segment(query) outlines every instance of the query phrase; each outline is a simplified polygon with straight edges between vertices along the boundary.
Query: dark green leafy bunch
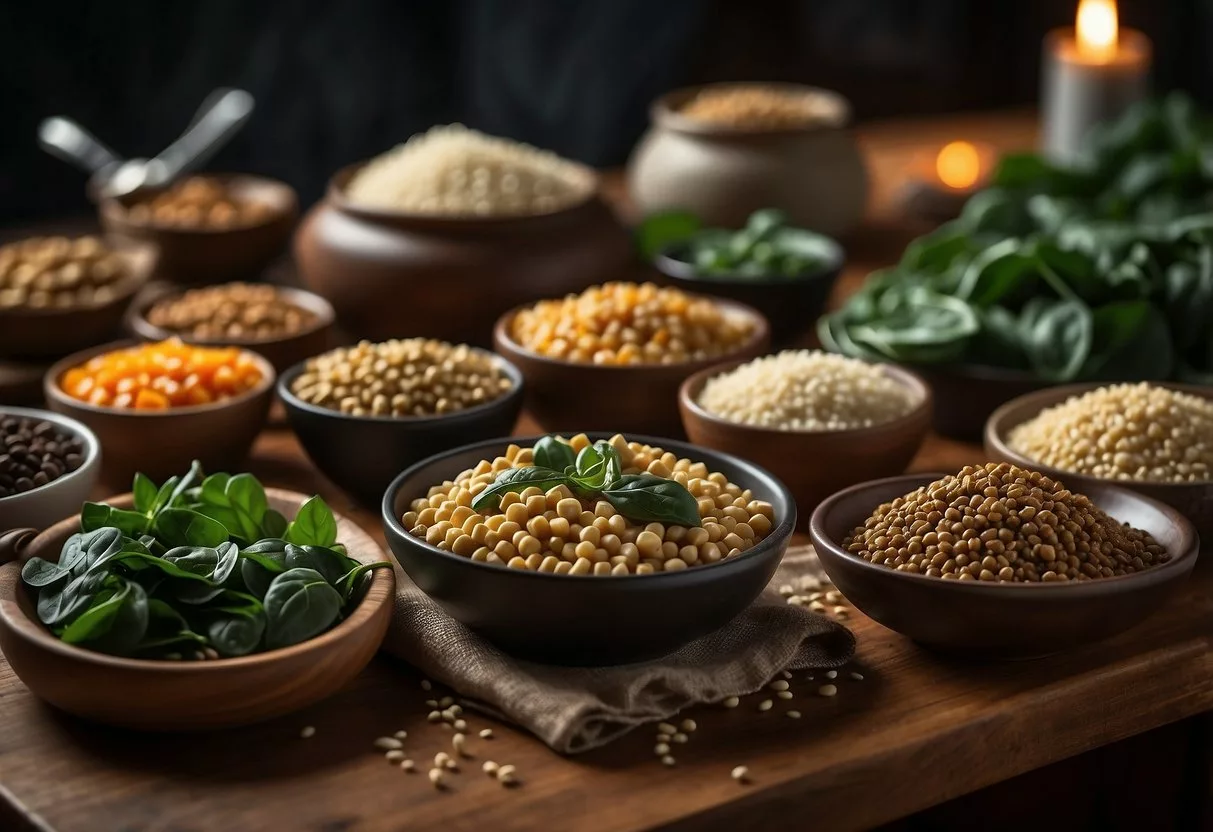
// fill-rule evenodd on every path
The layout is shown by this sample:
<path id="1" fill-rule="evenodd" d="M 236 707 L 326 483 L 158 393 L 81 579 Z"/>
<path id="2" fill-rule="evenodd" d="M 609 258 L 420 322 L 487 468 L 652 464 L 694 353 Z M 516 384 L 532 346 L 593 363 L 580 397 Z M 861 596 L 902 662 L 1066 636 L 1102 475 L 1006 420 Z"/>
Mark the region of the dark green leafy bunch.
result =
<path id="1" fill-rule="evenodd" d="M 534 486 L 546 491 L 564 484 L 576 496 L 584 500 L 605 499 L 624 517 L 638 523 L 657 522 L 691 527 L 701 524 L 697 501 L 681 483 L 646 473 L 625 475 L 618 451 L 606 441 L 599 440 L 577 452 L 566 442 L 554 436 L 545 436 L 533 446 L 533 466 L 507 469 L 501 472 L 492 484 L 480 492 L 473 501 L 472 508 L 479 512 L 496 509 L 505 493 L 518 492 Z"/>
<path id="2" fill-rule="evenodd" d="M 86 503 L 81 513 L 81 531 L 67 540 L 56 563 L 33 557 L 23 567 L 22 578 L 37 594 L 37 617 L 64 641 L 115 655 L 149 658 L 187 657 L 210 647 L 225 658 L 282 647 L 312 638 L 342 620 L 358 605 L 370 582 L 369 572 L 388 563 L 358 564 L 337 541 L 336 518 L 318 495 L 306 501 L 291 522 L 269 506 L 263 486 L 252 475 L 205 474 L 196 461 L 187 475 L 172 478 L 159 487 L 141 473 L 134 478 L 134 509 L 121 509 L 102 503 Z"/>
<path id="3" fill-rule="evenodd" d="M 695 215 L 684 212 L 666 212 L 648 217 L 637 231 L 641 251 L 648 260 L 663 252 L 691 264 L 696 277 L 708 278 L 741 277 L 763 278 L 778 277 L 798 277 L 821 269 L 833 259 L 832 244 L 825 238 L 802 229 L 788 227 L 785 213 L 774 208 L 753 212 L 742 230 L 703 228 Z"/>
<path id="4" fill-rule="evenodd" d="M 1030 153 L 1003 158 L 989 188 L 973 196 L 957 219 L 910 244 L 898 266 L 875 273 L 843 309 L 820 320 L 819 335 L 829 349 L 859 358 L 917 364 L 964 363 L 1023 369 L 1047 381 L 1184 379 L 1205 384 L 1213 377 L 1213 233 L 1213 130 L 1184 97 L 1146 103 L 1091 137 L 1081 162 L 1065 168 Z"/>

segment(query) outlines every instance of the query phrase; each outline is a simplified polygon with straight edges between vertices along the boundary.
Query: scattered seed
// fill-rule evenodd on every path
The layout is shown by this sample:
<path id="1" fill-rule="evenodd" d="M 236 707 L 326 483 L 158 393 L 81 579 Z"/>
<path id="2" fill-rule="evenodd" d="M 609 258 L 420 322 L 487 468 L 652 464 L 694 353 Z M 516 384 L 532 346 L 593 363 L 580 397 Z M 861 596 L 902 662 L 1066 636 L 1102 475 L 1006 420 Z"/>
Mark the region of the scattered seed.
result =
<path id="1" fill-rule="evenodd" d="M 668 734 L 673 734 L 677 732 L 677 728 L 669 723 L 663 722 L 658 724 L 657 729 L 659 733 Z"/>
<path id="2" fill-rule="evenodd" d="M 432 690 L 432 683 L 428 679 L 424 679 L 420 683 L 421 690 L 428 691 Z"/>
<path id="3" fill-rule="evenodd" d="M 822 602 L 818 601 L 814 601 L 809 604 L 809 609 L 814 612 L 819 612 L 817 613 L 825 612 L 827 608 Z"/>
<path id="4" fill-rule="evenodd" d="M 428 699 L 425 703 L 428 708 L 434 709 L 438 709 L 438 701 L 435 699 Z"/>
<path id="5" fill-rule="evenodd" d="M 478 736 L 483 739 L 491 739 L 493 736 L 493 731 L 489 728 L 485 728 L 479 732 Z"/>
<path id="6" fill-rule="evenodd" d="M 806 596 L 797 595 L 792 595 L 786 599 L 786 603 L 790 605 L 801 606 L 808 602 Z"/>
<path id="7" fill-rule="evenodd" d="M 731 774 L 732 779 L 741 783 L 748 782 L 748 766 L 740 765 L 732 769 Z"/>
<path id="8" fill-rule="evenodd" d="M 830 670 L 825 673 L 825 677 L 829 679 L 833 679 L 837 678 L 837 671 L 833 670 Z"/>
<path id="9" fill-rule="evenodd" d="M 394 733 L 394 738 L 401 740 L 407 739 L 407 731 L 403 730 L 399 730 Z"/>
<path id="10" fill-rule="evenodd" d="M 444 696 L 439 701 L 439 706 L 442 708 L 450 708 L 454 703 L 454 699 L 449 696 Z"/>
<path id="11" fill-rule="evenodd" d="M 770 710 L 773 706 L 773 701 L 770 699 L 766 699 L 759 703 L 758 708 L 759 711 L 766 711 Z"/>
<path id="12" fill-rule="evenodd" d="M 842 600 L 841 593 L 836 590 L 832 590 L 825 593 L 825 600 L 830 603 L 837 603 Z"/>
<path id="13" fill-rule="evenodd" d="M 769 688 L 776 691 L 785 691 L 789 689 L 789 683 L 785 680 L 781 679 L 770 683 Z"/>
<path id="14" fill-rule="evenodd" d="M 676 764 L 675 757 L 668 755 L 661 757 L 661 764 L 668 766 L 672 766 Z"/>
<path id="15" fill-rule="evenodd" d="M 722 705 L 727 708 L 736 708 L 740 703 L 739 697 L 735 696 L 730 696 L 723 700 Z"/>
<path id="16" fill-rule="evenodd" d="M 316 733 L 316 728 L 310 725 L 302 728 L 300 732 L 300 738 L 307 739 L 313 737 Z"/>
<path id="17" fill-rule="evenodd" d="M 668 755 L 670 751 L 670 747 L 667 743 L 659 742 L 654 748 L 654 754 L 658 756 Z"/>
<path id="18" fill-rule="evenodd" d="M 489 776 L 495 776 L 499 769 L 499 765 L 495 762 L 491 760 L 486 760 L 482 765 L 482 771 Z"/>
<path id="19" fill-rule="evenodd" d="M 375 747 L 384 750 L 394 750 L 401 749 L 403 745 L 400 740 L 393 737 L 379 737 L 374 742 Z"/>
<path id="20" fill-rule="evenodd" d="M 463 756 L 467 756 L 464 748 L 466 740 L 465 734 L 461 733 L 455 733 L 452 738 L 452 746 L 454 751 L 458 754 Z"/>
<path id="21" fill-rule="evenodd" d="M 687 718 L 681 722 L 680 726 L 684 732 L 689 733 L 694 732 L 697 728 L 697 723 L 692 719 Z"/>
<path id="22" fill-rule="evenodd" d="M 801 713 L 796 710 L 789 710 L 786 714 L 789 718 L 796 719 L 801 718 Z"/>
<path id="23" fill-rule="evenodd" d="M 450 722 L 455 722 L 456 716 L 450 709 L 446 709 L 441 712 L 441 717 L 443 721 Z"/>
<path id="24" fill-rule="evenodd" d="M 827 684 L 822 686 L 818 689 L 818 693 L 822 696 L 829 697 L 836 695 L 837 691 L 837 687 L 832 684 Z"/>
<path id="25" fill-rule="evenodd" d="M 852 671 L 849 675 L 852 680 L 859 681 L 863 681 L 865 677 L 859 672 Z"/>
<path id="26" fill-rule="evenodd" d="M 443 722 L 439 724 L 443 730 L 453 730 L 452 725 L 448 722 Z"/>
<path id="27" fill-rule="evenodd" d="M 688 742 L 688 735 L 681 732 L 676 732 L 671 738 L 673 742 L 681 744 Z"/>
<path id="28" fill-rule="evenodd" d="M 436 723 L 442 721 L 442 715 L 440 711 L 435 710 L 428 713 L 427 720 L 431 723 Z"/>
<path id="29" fill-rule="evenodd" d="M 504 786 L 512 785 L 516 783 L 515 772 L 515 766 L 511 765 L 501 765 L 496 772 L 496 778 L 498 782 Z"/>
<path id="30" fill-rule="evenodd" d="M 467 722 L 461 719 L 454 720 L 453 726 L 454 730 L 462 732 L 462 731 L 466 731 L 468 727 Z"/>
<path id="31" fill-rule="evenodd" d="M 445 776 L 445 774 L 443 770 L 439 768 L 434 768 L 429 771 L 429 779 L 431 783 L 435 788 L 439 789 L 443 788 Z"/>
<path id="32" fill-rule="evenodd" d="M 782 677 L 786 680 L 790 680 L 794 677 L 791 672 L 787 670 L 783 670 L 781 673 Z"/>
<path id="33" fill-rule="evenodd" d="M 403 759 L 400 763 L 400 768 L 404 771 L 410 773 L 415 772 L 415 762 L 411 759 Z"/>
<path id="34" fill-rule="evenodd" d="M 778 591 L 780 595 L 787 596 L 793 595 L 795 591 L 792 585 L 784 584 L 779 587 Z"/>
<path id="35" fill-rule="evenodd" d="M 776 695 L 781 699 L 788 700 L 793 698 L 794 694 L 789 690 L 778 691 Z"/>
<path id="36" fill-rule="evenodd" d="M 816 601 L 820 601 L 825 597 L 825 593 L 821 592 L 813 592 L 808 596 L 809 602 Z"/>
<path id="37" fill-rule="evenodd" d="M 845 617 L 849 616 L 849 610 L 847 607 L 839 605 L 840 606 L 834 606 L 832 609 L 833 614 L 840 617 Z"/>
<path id="38" fill-rule="evenodd" d="M 462 715 L 463 711 L 462 707 L 457 704 L 455 704 L 446 709 L 454 715 L 458 716 Z"/>
<path id="39" fill-rule="evenodd" d="M 815 677 L 811 674 L 808 674 L 805 678 L 809 681 L 813 681 Z"/>
<path id="40" fill-rule="evenodd" d="M 435 756 L 433 762 L 433 768 L 444 768 L 450 759 L 450 755 L 445 752 L 438 752 Z"/>
<path id="41" fill-rule="evenodd" d="M 398 762 L 406 758 L 404 751 L 398 749 L 394 749 L 386 752 L 384 756 L 388 762 Z"/>

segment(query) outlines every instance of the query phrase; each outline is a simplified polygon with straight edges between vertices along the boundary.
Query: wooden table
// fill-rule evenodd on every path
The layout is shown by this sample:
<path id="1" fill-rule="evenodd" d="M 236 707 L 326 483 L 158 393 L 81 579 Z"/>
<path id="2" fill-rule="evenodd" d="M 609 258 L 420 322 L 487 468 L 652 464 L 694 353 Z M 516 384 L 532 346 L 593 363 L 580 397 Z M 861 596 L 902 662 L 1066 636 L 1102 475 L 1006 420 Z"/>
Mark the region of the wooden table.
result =
<path id="1" fill-rule="evenodd" d="M 1110 641 L 1073 653 L 1029 662 L 988 664 L 951 660 L 924 651 L 859 614 L 849 620 L 858 637 L 857 682 L 842 673 L 837 698 L 814 696 L 815 685 L 795 679 L 799 721 L 757 712 L 751 699 L 735 710 L 701 709 L 693 715 L 700 726 L 672 769 L 660 765 L 652 753 L 652 733 L 643 729 L 603 750 L 563 759 L 529 736 L 495 724 L 495 739 L 476 742 L 477 761 L 444 792 L 432 790 L 423 773 L 407 776 L 370 749 L 373 738 L 406 728 L 406 745 L 421 763 L 448 745 L 450 734 L 427 722 L 417 672 L 397 661 L 380 657 L 341 694 L 302 713 L 248 729 L 195 736 L 145 736 L 94 726 L 55 712 L 32 697 L 0 656 L 0 828 L 100 832 L 112 830 L 458 830 L 788 829 L 856 829 L 879 825 L 1087 751 L 1213 710 L 1213 563 L 1206 558 L 1179 596 L 1146 623 Z M 862 132 L 876 180 L 872 221 L 857 239 L 844 293 L 873 266 L 893 258 L 912 230 L 898 224 L 890 207 L 891 184 L 908 159 L 945 139 L 968 135 L 1011 147 L 1031 143 L 1032 121 L 1021 116 L 875 126 Z M 1074 767 L 1048 769 L 1024 792 L 975 804 L 951 803 L 964 813 L 1002 807 L 982 820 L 983 828 L 999 828 L 1047 798 L 1053 820 L 1091 816 L 1095 773 L 1082 780 Z M 378 534 L 378 521 L 311 470 L 291 433 L 278 426 L 266 431 L 255 447 L 250 469 L 268 483 L 320 494 Z M 954 468 L 981 458 L 980 448 L 931 437 L 914 463 L 915 470 Z M 489 757 L 516 765 L 524 785 L 507 791 L 477 771 L 479 761 Z M 1134 779 L 1178 766 L 1141 741 L 1149 763 L 1131 767 Z M 1178 744 L 1196 757 L 1209 743 L 1191 742 L 1189 726 L 1208 732 L 1208 722 L 1187 722 Z M 1176 818 L 1176 810 L 1156 802 L 1142 819 Z M 739 786 L 728 773 L 742 763 L 750 768 L 752 783 Z M 1203 772 L 1182 761 L 1198 792 Z M 316 726 L 314 739 L 298 737 L 304 725 Z M 473 715 L 473 731 L 492 723 Z"/>

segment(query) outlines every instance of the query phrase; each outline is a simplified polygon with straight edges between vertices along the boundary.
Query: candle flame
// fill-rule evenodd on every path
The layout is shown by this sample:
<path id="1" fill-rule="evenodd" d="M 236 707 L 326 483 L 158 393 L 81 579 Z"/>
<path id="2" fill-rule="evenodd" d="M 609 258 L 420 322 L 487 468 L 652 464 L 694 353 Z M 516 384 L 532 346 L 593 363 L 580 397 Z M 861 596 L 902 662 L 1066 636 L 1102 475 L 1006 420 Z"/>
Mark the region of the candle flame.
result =
<path id="1" fill-rule="evenodd" d="M 1092 60 L 1105 61 L 1114 56 L 1118 41 L 1118 15 L 1115 0 L 1080 0 L 1077 11 L 1076 22 L 1076 37 L 1079 54 Z"/>
<path id="2" fill-rule="evenodd" d="M 977 148 L 971 143 L 964 141 L 953 141 L 944 146 L 940 151 L 936 160 L 936 171 L 941 181 L 949 187 L 957 190 L 972 187 L 978 180 L 980 173 L 980 158 Z"/>

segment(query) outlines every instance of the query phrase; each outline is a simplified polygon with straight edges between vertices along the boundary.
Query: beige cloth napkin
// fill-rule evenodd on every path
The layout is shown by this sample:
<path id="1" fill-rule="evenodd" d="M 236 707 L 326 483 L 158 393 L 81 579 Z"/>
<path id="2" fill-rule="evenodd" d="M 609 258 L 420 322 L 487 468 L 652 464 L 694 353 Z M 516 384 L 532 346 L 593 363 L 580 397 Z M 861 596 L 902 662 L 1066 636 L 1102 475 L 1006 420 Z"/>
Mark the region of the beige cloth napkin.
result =
<path id="1" fill-rule="evenodd" d="M 545 665 L 514 659 L 453 619 L 414 585 L 397 564 L 397 594 L 394 613 L 384 649 L 416 666 L 430 678 L 446 684 L 467 700 L 464 704 L 481 709 L 526 728 L 559 753 L 576 753 L 602 746 L 639 725 L 670 718 L 686 707 L 756 692 L 784 670 L 839 668 L 853 656 L 855 641 L 850 631 L 830 618 L 787 603 L 776 589 L 786 584 L 800 587 L 825 577 L 811 546 L 790 548 L 765 593 L 728 625 L 661 659 L 637 664 L 600 668 L 570 668 Z"/>

